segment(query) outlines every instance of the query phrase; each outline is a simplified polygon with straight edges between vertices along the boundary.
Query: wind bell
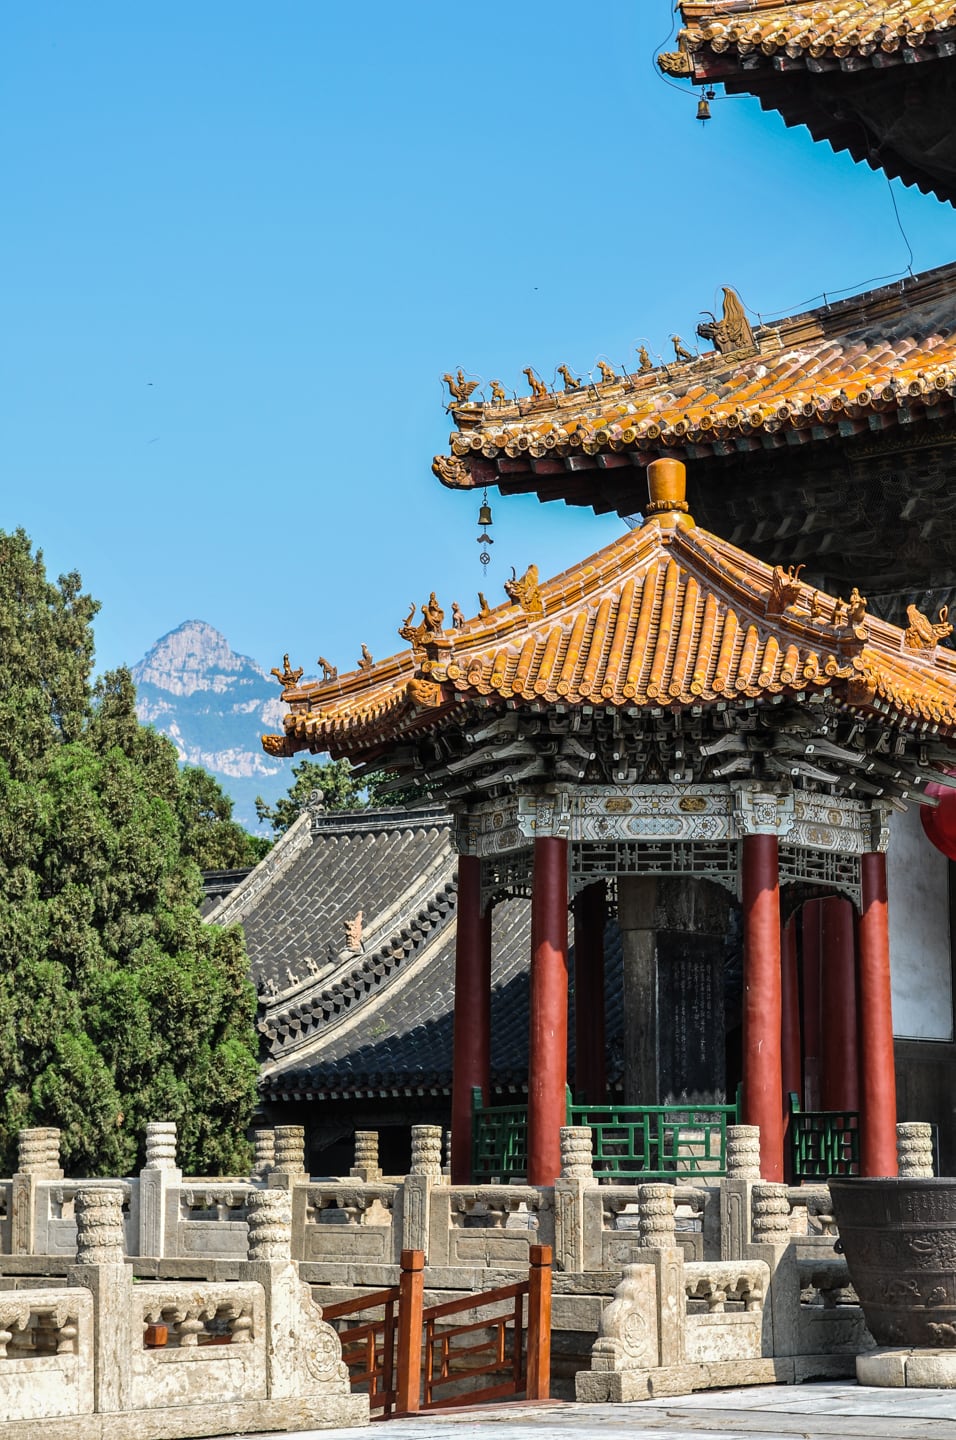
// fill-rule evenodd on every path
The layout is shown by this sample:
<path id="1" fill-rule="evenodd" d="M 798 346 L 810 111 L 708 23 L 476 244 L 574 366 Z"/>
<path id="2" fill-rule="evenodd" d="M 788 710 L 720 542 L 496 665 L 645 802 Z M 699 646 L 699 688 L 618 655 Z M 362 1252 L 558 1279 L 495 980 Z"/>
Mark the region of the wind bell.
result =
<path id="1" fill-rule="evenodd" d="M 488 500 L 486 487 L 483 492 L 483 497 L 479 512 L 478 523 L 482 530 L 476 542 L 486 547 L 494 543 L 493 539 L 487 532 L 487 528 L 493 524 L 492 513 Z M 483 548 L 479 556 L 485 575 L 491 556 L 487 548 Z"/>

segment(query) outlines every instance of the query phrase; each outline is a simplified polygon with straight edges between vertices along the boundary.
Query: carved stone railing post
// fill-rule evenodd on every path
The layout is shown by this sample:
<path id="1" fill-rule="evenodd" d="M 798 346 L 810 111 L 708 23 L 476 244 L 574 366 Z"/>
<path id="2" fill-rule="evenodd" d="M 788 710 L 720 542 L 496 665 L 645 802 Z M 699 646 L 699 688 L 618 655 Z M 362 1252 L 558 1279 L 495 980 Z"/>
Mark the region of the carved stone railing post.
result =
<path id="1" fill-rule="evenodd" d="M 275 1162 L 273 1170 L 266 1176 L 268 1186 L 272 1188 L 291 1190 L 295 1184 L 301 1183 L 309 1178 L 305 1162 L 305 1134 L 303 1126 L 276 1126 L 274 1131 L 275 1139 Z"/>
<path id="2" fill-rule="evenodd" d="M 684 1262 L 683 1251 L 678 1245 L 676 1235 L 674 1186 L 648 1183 L 638 1186 L 638 1212 L 639 1242 L 656 1268 L 657 1311 L 660 1363 L 665 1366 L 683 1364 L 686 1315 L 683 1272 Z"/>
<path id="3" fill-rule="evenodd" d="M 146 1158 L 145 1169 L 177 1171 L 177 1131 L 175 1122 L 167 1121 L 148 1122 L 146 1129 Z"/>
<path id="4" fill-rule="evenodd" d="M 898 1171 L 900 1178 L 919 1178 L 932 1177 L 934 1173 L 933 1160 L 932 1128 L 930 1124 L 922 1122 L 898 1122 L 896 1128 L 897 1137 Z"/>
<path id="5" fill-rule="evenodd" d="M 760 1183 L 753 1188 L 753 1243 L 787 1245 L 791 1238 L 788 1188 L 785 1184 L 771 1183 Z"/>
<path id="6" fill-rule="evenodd" d="M 74 1204 L 77 1229 L 76 1261 L 68 1270 L 68 1284 L 84 1287 L 92 1293 L 94 1316 L 94 1410 L 108 1412 L 128 1409 L 131 1386 L 130 1339 L 132 1332 L 132 1266 L 125 1261 L 123 1208 L 126 1192 L 120 1185 L 84 1185 L 77 1190 Z"/>
<path id="7" fill-rule="evenodd" d="M 574 1178 L 593 1182 L 593 1145 L 591 1128 L 584 1126 L 567 1126 L 560 1129 L 561 1179 L 569 1179 Z"/>
<path id="8" fill-rule="evenodd" d="M 292 1210 L 288 1193 L 282 1190 L 263 1190 L 250 1193 L 247 1204 L 248 1224 L 248 1261 L 267 1261 L 290 1262 L 292 1241 Z"/>
<path id="9" fill-rule="evenodd" d="M 746 1253 L 746 1247 L 751 1243 L 753 1186 L 760 1181 L 760 1126 L 734 1125 L 727 1128 L 727 1175 L 720 1185 L 720 1256 L 722 1260 L 743 1259 Z"/>
<path id="10" fill-rule="evenodd" d="M 417 1125 L 411 1127 L 411 1173 L 427 1175 L 435 1182 L 441 1179 L 441 1152 L 442 1132 L 441 1127 L 429 1125 Z"/>
<path id="11" fill-rule="evenodd" d="M 638 1208 L 640 1244 L 642 1248 L 670 1248 L 676 1245 L 675 1205 L 674 1190 L 670 1184 L 649 1184 L 638 1186 Z"/>
<path id="12" fill-rule="evenodd" d="M 51 1127 L 19 1130 L 18 1135 L 18 1174 L 30 1174 L 42 1179 L 62 1179 L 64 1173 L 60 1165 L 60 1146 L 61 1130 Z"/>
<path id="13" fill-rule="evenodd" d="M 252 1180 L 264 1180 L 275 1167 L 275 1132 L 271 1129 L 257 1129 L 253 1132 L 254 1154 Z"/>
<path id="14" fill-rule="evenodd" d="M 320 1412 L 323 1425 L 359 1423 L 368 1418 L 367 1396 L 351 1396 L 347 1369 L 342 1361 L 340 1340 L 311 1298 L 309 1286 L 300 1281 L 297 1267 L 292 1260 L 292 1196 L 289 1188 L 274 1187 L 251 1191 L 247 1203 L 249 1233 L 247 1262 L 239 1267 L 240 1278 L 263 1286 L 266 1322 L 267 1392 L 271 1400 L 294 1400 L 310 1417 Z M 321 1397 L 321 1409 L 317 1409 L 313 1397 Z M 277 1127 L 277 1133 L 284 1128 L 302 1132 L 299 1127 Z M 277 1156 L 283 1152 L 277 1143 Z"/>
<path id="15" fill-rule="evenodd" d="M 122 1265 L 125 1261 L 125 1250 L 123 1220 L 124 1190 L 117 1185 L 78 1188 L 75 1198 L 75 1211 L 77 1231 L 77 1244 L 76 1265 Z"/>
<path id="16" fill-rule="evenodd" d="M 412 1127 L 411 1170 L 404 1183 L 402 1234 L 402 1249 L 429 1252 L 430 1198 L 432 1188 L 442 1182 L 441 1153 L 442 1130 L 439 1126 L 419 1125 Z"/>
<path id="17" fill-rule="evenodd" d="M 170 1121 L 148 1122 L 146 1129 L 146 1162 L 139 1179 L 139 1252 L 141 1256 L 162 1257 L 177 1253 L 174 1231 L 179 1219 L 176 1191 L 182 1180 L 182 1173 L 177 1164 L 177 1133 L 175 1123 Z"/>
<path id="18" fill-rule="evenodd" d="M 11 1253 L 19 1255 L 33 1254 L 36 1232 L 37 1181 L 62 1179 L 64 1173 L 60 1165 L 60 1130 L 52 1127 L 23 1129 L 18 1132 L 18 1167 L 12 1179 L 11 1208 Z"/>
<path id="19" fill-rule="evenodd" d="M 727 1179 L 760 1181 L 760 1126 L 750 1125 L 732 1125 L 727 1127 Z"/>
<path id="20" fill-rule="evenodd" d="M 760 1182 L 752 1185 L 752 1244 L 746 1248 L 748 1257 L 765 1261 L 770 1271 L 769 1303 L 764 1310 L 764 1353 L 781 1357 L 797 1354 L 800 1301 L 800 1286 L 795 1249 L 791 1244 L 790 1204 L 787 1185 L 779 1183 Z"/>
<path id="21" fill-rule="evenodd" d="M 601 1231 L 602 1213 L 600 1206 L 589 1216 L 587 1190 L 596 1190 L 592 1165 L 592 1133 L 590 1127 L 571 1127 L 560 1128 L 561 1174 L 554 1186 L 554 1211 L 555 1233 L 554 1262 L 556 1270 L 578 1273 L 588 1269 L 601 1268 Z"/>
<path id="22" fill-rule="evenodd" d="M 350 1177 L 370 1184 L 381 1179 L 382 1173 L 379 1163 L 379 1132 L 374 1130 L 362 1131 L 356 1130 L 355 1135 L 354 1163 L 350 1171 Z"/>

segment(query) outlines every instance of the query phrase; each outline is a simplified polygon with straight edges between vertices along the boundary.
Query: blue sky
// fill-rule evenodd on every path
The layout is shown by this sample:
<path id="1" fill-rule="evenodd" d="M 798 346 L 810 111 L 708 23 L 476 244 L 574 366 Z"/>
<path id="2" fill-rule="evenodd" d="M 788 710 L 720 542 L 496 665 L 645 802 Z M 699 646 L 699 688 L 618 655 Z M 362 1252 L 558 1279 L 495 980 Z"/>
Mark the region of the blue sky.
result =
<path id="1" fill-rule="evenodd" d="M 884 176 L 833 154 L 745 98 L 715 102 L 708 127 L 695 122 L 696 96 L 663 82 L 651 65 L 673 22 L 670 0 L 469 7 L 292 0 L 146 4 L 13 2 L 0 13 L 0 122 L 4 183 L 0 333 L 0 527 L 25 526 L 55 572 L 76 567 L 104 607 L 96 625 L 98 666 L 135 662 L 156 638 L 189 617 L 208 621 L 268 668 L 286 651 L 311 674 L 318 654 L 352 669 L 364 641 L 378 658 L 400 647 L 395 628 L 430 591 L 474 614 L 479 587 L 495 600 L 512 564 L 553 574 L 621 532 L 617 519 L 495 495 L 494 560 L 486 582 L 477 560 L 476 498 L 447 493 L 430 474 L 431 456 L 448 443 L 440 374 L 455 367 L 517 387 L 529 362 L 546 378 L 562 361 L 586 373 L 600 356 L 631 365 L 638 341 L 667 356 L 672 331 L 688 337 L 728 283 L 761 315 L 794 313 L 818 298 L 904 272 L 910 260 Z M 917 271 L 953 259 L 953 210 L 896 183 L 894 191 Z"/>

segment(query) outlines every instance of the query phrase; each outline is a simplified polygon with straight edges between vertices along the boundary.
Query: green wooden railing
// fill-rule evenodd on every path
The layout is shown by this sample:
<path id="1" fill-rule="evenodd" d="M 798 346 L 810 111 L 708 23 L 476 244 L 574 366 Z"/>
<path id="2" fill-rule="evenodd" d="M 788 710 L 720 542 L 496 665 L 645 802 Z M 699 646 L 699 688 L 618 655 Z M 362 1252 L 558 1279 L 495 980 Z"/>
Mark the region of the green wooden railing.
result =
<path id="1" fill-rule="evenodd" d="M 670 1180 L 680 1177 L 719 1178 L 726 1174 L 727 1125 L 737 1123 L 737 1105 L 588 1106 L 571 1104 L 568 1109 L 568 1124 L 591 1127 L 593 1142 L 593 1167 L 595 1175 L 624 1182 Z"/>
<path id="2" fill-rule="evenodd" d="M 527 1174 L 527 1109 L 525 1105 L 497 1107 L 484 1106 L 481 1088 L 472 1089 L 472 1182 L 476 1184 L 499 1182 L 505 1183 L 512 1178 L 523 1177 Z"/>
<path id="3" fill-rule="evenodd" d="M 622 1181 L 656 1181 L 681 1177 L 718 1178 L 726 1174 L 726 1127 L 738 1121 L 738 1105 L 591 1106 L 574 1104 L 567 1093 L 566 1124 L 592 1128 L 595 1176 Z M 527 1174 L 527 1106 L 492 1107 L 483 1105 L 481 1090 L 472 1091 L 473 1135 L 472 1183 L 506 1182 Z"/>
<path id="4" fill-rule="evenodd" d="M 859 1174 L 859 1113 L 854 1111 L 802 1111 L 797 1094 L 790 1092 L 790 1141 L 794 1182 Z"/>

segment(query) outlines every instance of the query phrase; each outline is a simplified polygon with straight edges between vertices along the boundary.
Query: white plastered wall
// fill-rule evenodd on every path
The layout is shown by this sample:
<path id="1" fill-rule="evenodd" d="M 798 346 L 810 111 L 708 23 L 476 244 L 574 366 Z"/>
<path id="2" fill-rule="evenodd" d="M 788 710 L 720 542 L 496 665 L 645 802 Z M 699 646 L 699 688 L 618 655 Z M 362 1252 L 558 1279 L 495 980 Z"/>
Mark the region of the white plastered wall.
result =
<path id="1" fill-rule="evenodd" d="M 949 892 L 949 861 L 925 837 L 916 805 L 905 812 L 893 815 L 887 865 L 892 997 L 894 1034 L 901 1038 L 947 1041 L 953 1040 L 952 947 Z"/>

